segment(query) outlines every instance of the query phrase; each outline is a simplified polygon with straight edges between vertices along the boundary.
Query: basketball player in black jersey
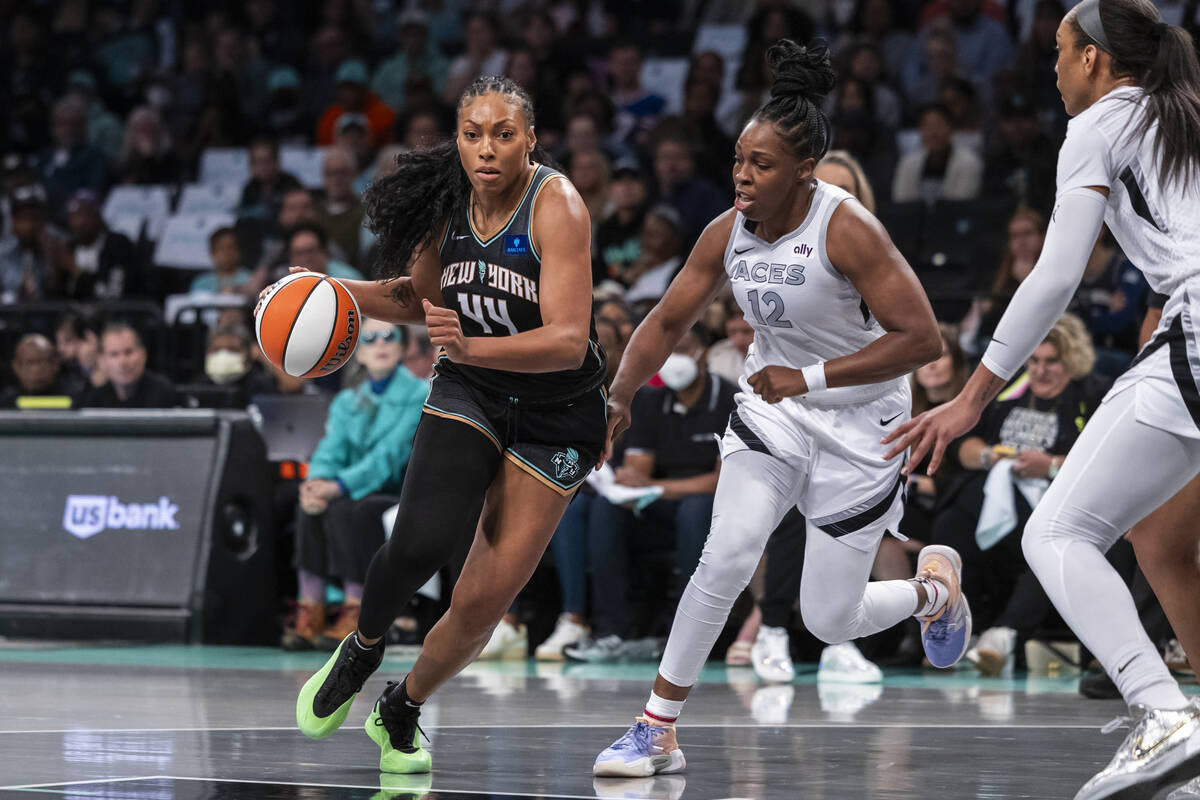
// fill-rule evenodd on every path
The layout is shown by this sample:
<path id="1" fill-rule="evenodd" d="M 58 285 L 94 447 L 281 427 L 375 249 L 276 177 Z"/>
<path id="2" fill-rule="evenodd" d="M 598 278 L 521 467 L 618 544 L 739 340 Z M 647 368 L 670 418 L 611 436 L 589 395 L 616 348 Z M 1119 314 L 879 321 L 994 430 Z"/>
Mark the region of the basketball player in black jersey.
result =
<path id="1" fill-rule="evenodd" d="M 605 363 L 592 323 L 589 212 L 571 183 L 539 161 L 531 99 L 509 79 L 486 77 L 473 82 L 459 101 L 456 142 L 398 156 L 399 171 L 371 186 L 366 198 L 370 223 L 382 243 L 382 281 L 345 281 L 365 316 L 400 323 L 425 322 L 440 355 L 408 467 L 393 535 L 369 564 L 358 627 L 302 689 L 297 702 L 297 725 L 310 738 L 329 736 L 344 720 L 355 695 L 382 660 L 384 632 L 409 599 L 451 556 L 467 536 L 474 539 L 447 612 L 428 634 L 418 660 L 404 681 L 388 684 L 366 721 L 367 732 L 381 748 L 380 770 L 396 773 L 429 772 L 430 756 L 421 746 L 418 719 L 422 702 L 475 658 L 537 564 L 574 492 L 602 455 L 605 433 Z"/>

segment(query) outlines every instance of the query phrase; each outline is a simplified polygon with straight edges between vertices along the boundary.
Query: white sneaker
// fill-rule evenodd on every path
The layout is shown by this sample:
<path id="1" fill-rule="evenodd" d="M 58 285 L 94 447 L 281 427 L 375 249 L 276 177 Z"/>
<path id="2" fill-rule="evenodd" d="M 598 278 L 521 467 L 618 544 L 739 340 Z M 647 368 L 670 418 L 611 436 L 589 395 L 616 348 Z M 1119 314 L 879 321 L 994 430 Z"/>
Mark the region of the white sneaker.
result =
<path id="1" fill-rule="evenodd" d="M 974 647 L 967 651 L 965 658 L 972 663 L 982 677 L 998 677 L 1013 657 L 1017 633 L 1014 629 L 1005 627 L 992 627 L 982 633 Z"/>
<path id="2" fill-rule="evenodd" d="M 589 628 L 573 621 L 568 614 L 559 615 L 554 632 L 535 649 L 535 659 L 539 661 L 564 661 L 563 648 L 584 639 L 589 633 Z"/>
<path id="3" fill-rule="evenodd" d="M 882 683 L 883 673 L 879 667 L 865 658 L 857 647 L 851 641 L 842 644 L 827 646 L 822 652 L 817 677 L 818 681 L 866 684 Z"/>
<path id="4" fill-rule="evenodd" d="M 1194 699 L 1180 710 L 1149 709 L 1139 706 L 1133 710 L 1141 714 L 1140 719 L 1119 718 L 1101 730 L 1106 733 L 1131 722 L 1134 726 L 1107 767 L 1086 783 L 1075 796 L 1075 800 L 1100 800 L 1114 796 L 1135 785 L 1147 790 L 1147 796 L 1172 779 L 1185 779 L 1195 774 L 1200 765 L 1200 700 Z"/>
<path id="5" fill-rule="evenodd" d="M 762 626 L 759 631 L 751 651 L 752 662 L 755 673 L 764 681 L 774 683 L 791 683 L 796 675 L 790 653 L 790 642 L 786 628 Z"/>
<path id="6" fill-rule="evenodd" d="M 495 660 L 522 659 L 526 658 L 528 645 L 527 632 L 525 625 L 514 626 L 502 619 L 493 632 L 491 637 L 476 660 Z"/>

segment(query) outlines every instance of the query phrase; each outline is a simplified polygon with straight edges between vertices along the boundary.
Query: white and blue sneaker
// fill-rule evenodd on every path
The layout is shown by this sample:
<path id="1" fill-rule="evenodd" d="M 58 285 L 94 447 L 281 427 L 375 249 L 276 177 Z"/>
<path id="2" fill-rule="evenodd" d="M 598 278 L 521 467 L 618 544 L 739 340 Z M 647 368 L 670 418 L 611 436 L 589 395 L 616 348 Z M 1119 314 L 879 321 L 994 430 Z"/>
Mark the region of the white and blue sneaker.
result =
<path id="1" fill-rule="evenodd" d="M 933 667 L 946 668 L 954 666 L 967 651 L 972 630 L 972 619 L 967 599 L 961 588 L 962 559 L 955 549 L 943 545 L 933 545 L 924 547 L 919 553 L 917 578 L 931 580 L 945 587 L 949 596 L 944 606 L 934 615 L 927 617 L 918 617 L 922 624 L 921 638 L 926 656 Z"/>
<path id="2" fill-rule="evenodd" d="M 598 755 L 593 767 L 593 775 L 599 777 L 646 777 L 657 774 L 668 774 L 680 772 L 686 767 L 685 758 L 677 743 L 674 726 L 662 726 L 653 724 L 640 715 L 625 734 Z"/>

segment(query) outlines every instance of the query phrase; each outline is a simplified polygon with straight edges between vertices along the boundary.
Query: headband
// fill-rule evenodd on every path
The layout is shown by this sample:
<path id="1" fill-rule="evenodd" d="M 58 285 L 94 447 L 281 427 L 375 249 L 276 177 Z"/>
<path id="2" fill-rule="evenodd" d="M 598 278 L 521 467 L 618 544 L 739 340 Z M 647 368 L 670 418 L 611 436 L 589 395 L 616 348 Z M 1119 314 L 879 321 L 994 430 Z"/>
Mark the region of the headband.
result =
<path id="1" fill-rule="evenodd" d="M 1105 33 L 1100 15 L 1099 0 L 1083 0 L 1076 8 L 1076 20 L 1083 32 L 1096 42 L 1100 49 L 1112 55 L 1112 50 Z"/>

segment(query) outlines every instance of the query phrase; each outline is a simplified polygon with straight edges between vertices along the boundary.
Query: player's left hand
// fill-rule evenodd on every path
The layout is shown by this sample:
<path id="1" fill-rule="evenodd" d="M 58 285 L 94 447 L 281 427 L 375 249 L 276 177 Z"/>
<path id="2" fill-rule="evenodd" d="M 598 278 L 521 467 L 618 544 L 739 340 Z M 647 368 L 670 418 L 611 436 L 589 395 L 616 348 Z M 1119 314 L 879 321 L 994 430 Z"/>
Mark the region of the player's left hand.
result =
<path id="1" fill-rule="evenodd" d="M 435 348 L 441 347 L 451 360 L 461 363 L 465 360 L 467 340 L 462 331 L 458 314 L 453 310 L 436 306 L 425 298 L 423 305 L 430 340 Z"/>
<path id="2" fill-rule="evenodd" d="M 927 453 L 931 455 L 927 475 L 933 475 L 940 466 L 947 446 L 956 439 L 971 430 L 978 421 L 980 412 L 960 395 L 953 400 L 930 410 L 899 426 L 882 439 L 882 444 L 894 444 L 884 455 L 884 459 L 892 459 L 911 447 L 908 461 L 902 469 L 903 475 L 910 475 L 922 461 Z"/>
<path id="3" fill-rule="evenodd" d="M 807 392 L 808 388 L 801 370 L 775 365 L 765 367 L 757 372 L 748 379 L 750 385 L 767 403 L 774 404 L 787 397 L 796 396 Z"/>

